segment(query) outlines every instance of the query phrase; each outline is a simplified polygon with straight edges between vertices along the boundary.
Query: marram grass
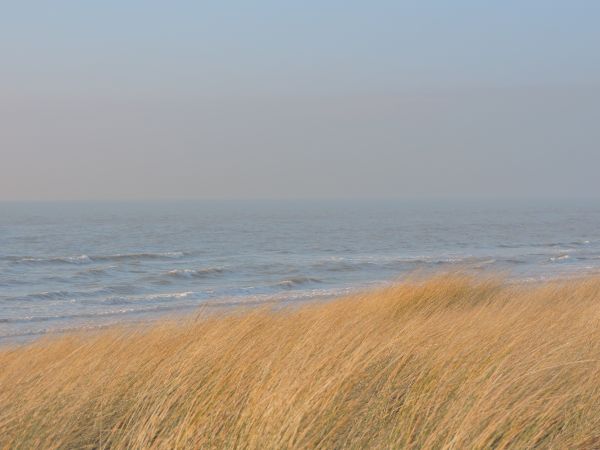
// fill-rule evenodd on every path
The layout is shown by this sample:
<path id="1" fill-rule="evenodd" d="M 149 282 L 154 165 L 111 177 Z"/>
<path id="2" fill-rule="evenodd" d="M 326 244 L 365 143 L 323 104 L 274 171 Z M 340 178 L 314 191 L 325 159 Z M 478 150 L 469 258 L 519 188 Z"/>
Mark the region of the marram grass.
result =
<path id="1" fill-rule="evenodd" d="M 439 449 L 536 448 L 600 448 L 600 277 L 525 286 L 494 279 L 462 276 L 439 276 L 424 281 L 412 280 L 391 287 L 335 300 L 286 309 L 261 309 L 158 324 L 60 336 L 0 351 L 0 448 L 120 448 L 240 448 L 263 449 L 313 448 L 432 448 Z"/>

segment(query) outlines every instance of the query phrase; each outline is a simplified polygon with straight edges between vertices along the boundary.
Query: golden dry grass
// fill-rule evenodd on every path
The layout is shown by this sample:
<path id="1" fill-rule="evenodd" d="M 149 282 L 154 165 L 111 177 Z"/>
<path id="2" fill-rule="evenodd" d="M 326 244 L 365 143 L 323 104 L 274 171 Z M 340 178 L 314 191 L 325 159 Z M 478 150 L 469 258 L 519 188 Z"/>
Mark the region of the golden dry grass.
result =
<path id="1" fill-rule="evenodd" d="M 94 334 L 69 335 L 0 351 L 0 448 L 245 448 L 268 449 L 305 448 L 600 448 L 600 279 L 592 278 L 530 286 L 507 284 L 500 280 L 441 275 L 424 281 L 414 280 L 374 292 L 288 310 L 258 310 L 140 328 L 116 328 Z"/>

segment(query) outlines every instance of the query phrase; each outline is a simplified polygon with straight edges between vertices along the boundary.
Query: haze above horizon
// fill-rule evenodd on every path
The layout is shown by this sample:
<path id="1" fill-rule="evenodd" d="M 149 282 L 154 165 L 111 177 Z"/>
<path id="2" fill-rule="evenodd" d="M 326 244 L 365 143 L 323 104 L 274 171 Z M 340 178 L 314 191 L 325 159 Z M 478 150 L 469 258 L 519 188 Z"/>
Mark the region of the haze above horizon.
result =
<path id="1" fill-rule="evenodd" d="M 284 198 L 589 197 L 600 191 L 600 126 L 600 52 L 600 3 L 589 1 L 480 2 L 460 0 L 453 2 L 320 2 L 284 3 L 271 1 L 214 3 L 145 1 L 88 3 L 69 1 L 6 5 L 0 18 L 0 200 L 41 200 L 233 198 Z"/>

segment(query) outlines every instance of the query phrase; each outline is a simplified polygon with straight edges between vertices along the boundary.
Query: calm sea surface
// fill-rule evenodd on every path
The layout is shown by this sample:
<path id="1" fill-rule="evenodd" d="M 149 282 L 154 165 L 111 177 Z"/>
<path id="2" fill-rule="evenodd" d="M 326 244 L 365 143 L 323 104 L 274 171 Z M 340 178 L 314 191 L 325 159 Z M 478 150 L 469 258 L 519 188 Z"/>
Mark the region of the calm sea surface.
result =
<path id="1" fill-rule="evenodd" d="M 270 301 L 297 301 L 339 294 L 394 279 L 415 270 L 445 270 L 464 267 L 474 271 L 496 270 L 508 273 L 513 277 L 531 280 L 593 272 L 600 268 L 600 203 L 586 202 L 489 203 L 477 202 L 301 202 L 254 202 L 45 203 L 0 203 L 0 341 L 35 336 L 49 331 L 98 326 L 125 320 L 152 319 L 164 314 L 191 311 L 201 305 L 216 307 Z"/>

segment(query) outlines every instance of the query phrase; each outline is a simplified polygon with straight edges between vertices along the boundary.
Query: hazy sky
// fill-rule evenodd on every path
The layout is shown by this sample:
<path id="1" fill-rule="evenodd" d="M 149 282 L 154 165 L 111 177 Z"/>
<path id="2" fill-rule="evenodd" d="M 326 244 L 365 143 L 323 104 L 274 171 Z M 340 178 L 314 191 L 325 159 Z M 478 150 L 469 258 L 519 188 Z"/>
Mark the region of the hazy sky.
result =
<path id="1" fill-rule="evenodd" d="M 179 198 L 478 197 L 600 197 L 600 2 L 596 1 L 350 1 L 257 1 L 253 2 L 115 1 L 56 1 L 5 2 L 0 13 L 0 200 Z"/>

